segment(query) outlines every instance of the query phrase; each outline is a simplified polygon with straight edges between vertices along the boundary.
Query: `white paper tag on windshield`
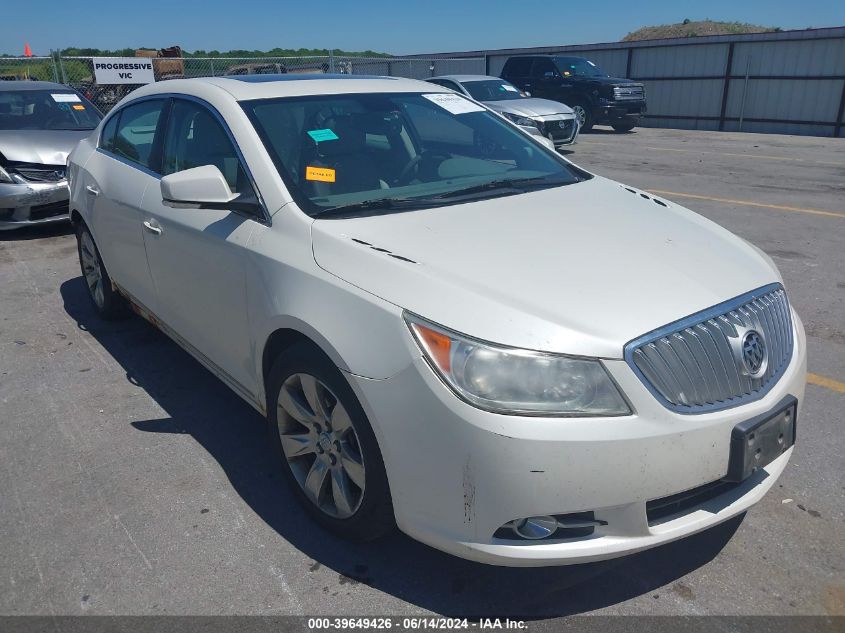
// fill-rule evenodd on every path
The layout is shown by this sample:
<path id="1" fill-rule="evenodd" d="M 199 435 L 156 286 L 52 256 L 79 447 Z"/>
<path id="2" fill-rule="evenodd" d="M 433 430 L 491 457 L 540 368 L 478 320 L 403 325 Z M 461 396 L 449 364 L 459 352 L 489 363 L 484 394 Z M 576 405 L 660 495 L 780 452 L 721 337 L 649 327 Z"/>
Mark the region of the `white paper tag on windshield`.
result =
<path id="1" fill-rule="evenodd" d="M 55 102 L 63 103 L 72 102 L 79 102 L 81 101 L 78 95 L 70 93 L 71 94 L 55 93 L 51 93 L 51 96 Z"/>
<path id="2" fill-rule="evenodd" d="M 502 87 L 507 91 L 514 92 L 518 92 L 517 88 L 511 85 L 507 84 L 502 84 Z"/>
<path id="3" fill-rule="evenodd" d="M 482 107 L 457 94 L 424 94 L 423 97 L 440 106 L 453 114 L 460 114 L 484 111 Z"/>

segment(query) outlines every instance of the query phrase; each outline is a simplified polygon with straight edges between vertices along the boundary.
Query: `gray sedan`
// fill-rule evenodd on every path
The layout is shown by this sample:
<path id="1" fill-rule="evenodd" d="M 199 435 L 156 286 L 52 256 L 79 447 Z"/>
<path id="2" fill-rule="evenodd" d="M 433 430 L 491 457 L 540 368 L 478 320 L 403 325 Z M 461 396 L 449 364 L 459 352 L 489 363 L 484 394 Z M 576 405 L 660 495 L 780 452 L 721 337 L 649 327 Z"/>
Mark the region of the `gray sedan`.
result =
<path id="1" fill-rule="evenodd" d="M 0 82 L 0 230 L 64 220 L 68 219 L 68 190 L 66 172 L 67 156 L 81 138 L 89 135 L 102 118 L 98 110 L 76 91 L 58 83 L 35 81 Z"/>
<path id="2" fill-rule="evenodd" d="M 534 98 L 522 93 L 514 86 L 501 78 L 482 75 L 448 75 L 431 78 L 427 81 L 453 90 L 470 97 L 497 112 L 531 134 L 548 138 L 557 146 L 567 145 L 575 142 L 579 128 L 575 114 L 568 106 L 558 102 L 545 99 Z"/>

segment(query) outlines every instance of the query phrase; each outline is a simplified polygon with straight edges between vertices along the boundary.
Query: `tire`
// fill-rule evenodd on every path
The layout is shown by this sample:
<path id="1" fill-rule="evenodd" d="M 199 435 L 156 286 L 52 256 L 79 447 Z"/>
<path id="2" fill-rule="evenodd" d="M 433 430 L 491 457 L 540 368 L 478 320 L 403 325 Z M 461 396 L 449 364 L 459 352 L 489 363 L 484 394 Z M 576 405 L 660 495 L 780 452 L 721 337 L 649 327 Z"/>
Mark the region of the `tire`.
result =
<path id="1" fill-rule="evenodd" d="M 629 132 L 635 128 L 638 122 L 625 122 L 623 123 L 619 123 L 611 125 L 615 132 L 620 133 L 624 133 Z"/>
<path id="2" fill-rule="evenodd" d="M 591 109 L 589 105 L 583 102 L 578 101 L 571 103 L 570 108 L 575 112 L 576 118 L 580 124 L 580 128 L 579 133 L 584 132 L 589 132 L 593 126 L 593 117 Z"/>
<path id="3" fill-rule="evenodd" d="M 330 359 L 312 344 L 304 343 L 290 347 L 275 360 L 268 381 L 268 429 L 272 446 L 293 492 L 310 516 L 325 529 L 347 540 L 360 541 L 374 540 L 392 531 L 395 522 L 388 481 L 377 441 L 363 409 L 346 379 Z"/>
<path id="4" fill-rule="evenodd" d="M 88 289 L 88 295 L 98 315 L 105 320 L 115 320 L 127 317 L 130 313 L 129 307 L 125 299 L 113 288 L 111 279 L 102 261 L 100 253 L 88 228 L 81 220 L 76 227 L 76 233 L 79 259 L 83 279 Z"/>

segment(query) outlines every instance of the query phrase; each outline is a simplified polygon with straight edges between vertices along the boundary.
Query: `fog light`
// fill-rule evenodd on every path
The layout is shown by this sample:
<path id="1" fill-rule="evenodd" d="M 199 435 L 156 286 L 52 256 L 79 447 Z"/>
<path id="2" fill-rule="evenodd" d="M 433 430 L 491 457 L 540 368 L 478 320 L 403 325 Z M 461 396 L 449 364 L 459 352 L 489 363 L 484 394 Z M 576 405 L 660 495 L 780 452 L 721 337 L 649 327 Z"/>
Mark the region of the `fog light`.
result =
<path id="1" fill-rule="evenodd" d="M 513 524 L 513 529 L 516 534 L 525 539 L 536 540 L 546 538 L 554 534 L 558 527 L 558 523 L 557 519 L 551 516 L 537 516 L 517 520 Z"/>

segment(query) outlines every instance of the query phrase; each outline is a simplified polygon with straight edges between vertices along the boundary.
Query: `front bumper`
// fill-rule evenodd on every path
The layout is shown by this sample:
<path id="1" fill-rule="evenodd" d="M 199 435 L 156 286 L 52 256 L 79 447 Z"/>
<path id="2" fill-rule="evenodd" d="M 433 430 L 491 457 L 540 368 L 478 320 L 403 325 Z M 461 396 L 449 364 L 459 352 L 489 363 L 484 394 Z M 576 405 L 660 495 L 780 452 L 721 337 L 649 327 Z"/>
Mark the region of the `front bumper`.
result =
<path id="1" fill-rule="evenodd" d="M 37 225 L 68 220 L 68 201 L 69 197 L 67 180 L 54 183 L 0 183 L 0 230 L 4 230 L 33 225 Z"/>
<path id="2" fill-rule="evenodd" d="M 792 360 L 783 376 L 764 398 L 740 407 L 698 415 L 673 414 L 655 399 L 624 361 L 606 361 L 606 366 L 635 407 L 634 415 L 614 418 L 529 418 L 484 412 L 457 399 L 419 356 L 404 371 L 384 381 L 349 376 L 373 424 L 387 468 L 397 523 L 404 532 L 425 543 L 458 556 L 490 564 L 514 566 L 541 566 L 596 561 L 633 553 L 702 531 L 741 513 L 761 499 L 783 472 L 793 449 L 788 450 L 763 470 L 724 494 L 658 522 L 649 522 L 646 503 L 717 481 L 727 474 L 732 429 L 738 423 L 768 411 L 789 394 L 798 399 L 800 411 L 806 372 L 806 342 L 800 321 L 795 317 L 796 337 Z M 524 541 L 493 537 L 505 523 L 521 517 L 588 512 L 604 523 L 588 536 L 558 540 Z"/>
<path id="3" fill-rule="evenodd" d="M 594 112 L 594 122 L 599 123 L 629 121 L 638 121 L 647 111 L 645 100 L 631 100 L 629 101 L 615 101 L 598 105 Z"/>

